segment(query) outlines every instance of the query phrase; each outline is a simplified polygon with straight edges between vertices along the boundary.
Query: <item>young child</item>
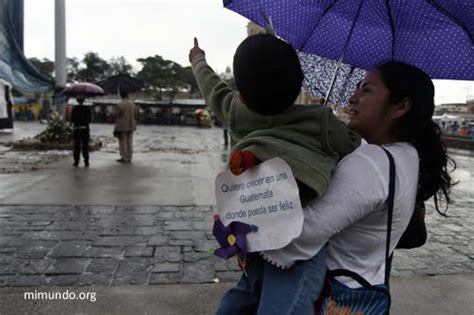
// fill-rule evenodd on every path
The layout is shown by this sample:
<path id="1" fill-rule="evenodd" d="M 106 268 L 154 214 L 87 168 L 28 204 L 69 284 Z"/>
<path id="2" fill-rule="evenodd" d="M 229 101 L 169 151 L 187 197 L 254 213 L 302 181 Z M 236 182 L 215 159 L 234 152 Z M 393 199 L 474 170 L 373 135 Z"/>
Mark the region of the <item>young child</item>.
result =
<path id="1" fill-rule="evenodd" d="M 300 189 L 300 197 L 303 204 L 313 198 L 320 198 L 327 188 L 332 169 L 343 156 L 353 151 L 360 143 L 360 138 L 335 117 L 330 109 L 326 107 L 293 105 L 302 87 L 303 75 L 297 54 L 291 45 L 270 34 L 259 34 L 247 38 L 237 47 L 233 63 L 235 83 L 238 91 L 234 91 L 207 65 L 204 51 L 200 49 L 196 38 L 189 55 L 195 77 L 200 90 L 208 106 L 219 119 L 230 127 L 233 156 L 248 150 L 259 161 L 265 161 L 275 157 L 284 159 L 292 170 Z M 254 255 L 249 264 L 246 276 L 242 276 L 237 286 L 226 293 L 221 302 L 217 314 L 243 314 L 250 312 L 288 314 L 301 314 L 312 313 L 314 300 L 318 297 L 323 284 L 326 269 L 325 260 L 325 251 L 324 250 L 308 261 L 300 261 L 291 266 L 287 265 L 283 262 L 265 260 L 265 252 Z M 242 165 L 241 171 L 248 166 Z"/>

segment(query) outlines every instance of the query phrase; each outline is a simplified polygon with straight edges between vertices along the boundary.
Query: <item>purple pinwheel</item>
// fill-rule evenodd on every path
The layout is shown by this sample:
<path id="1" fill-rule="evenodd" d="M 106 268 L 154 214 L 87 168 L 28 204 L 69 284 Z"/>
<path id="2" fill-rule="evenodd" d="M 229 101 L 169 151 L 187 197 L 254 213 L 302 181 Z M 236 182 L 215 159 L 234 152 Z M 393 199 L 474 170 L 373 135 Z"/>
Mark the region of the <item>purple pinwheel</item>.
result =
<path id="1" fill-rule="evenodd" d="M 259 229 L 257 226 L 244 223 L 236 221 L 231 222 L 228 226 L 224 226 L 220 219 L 219 215 L 215 215 L 214 218 L 213 234 L 221 247 L 217 249 L 213 252 L 216 256 L 227 259 L 236 255 L 237 253 L 245 261 L 246 254 L 247 252 L 246 235 L 251 232 L 255 232 Z"/>

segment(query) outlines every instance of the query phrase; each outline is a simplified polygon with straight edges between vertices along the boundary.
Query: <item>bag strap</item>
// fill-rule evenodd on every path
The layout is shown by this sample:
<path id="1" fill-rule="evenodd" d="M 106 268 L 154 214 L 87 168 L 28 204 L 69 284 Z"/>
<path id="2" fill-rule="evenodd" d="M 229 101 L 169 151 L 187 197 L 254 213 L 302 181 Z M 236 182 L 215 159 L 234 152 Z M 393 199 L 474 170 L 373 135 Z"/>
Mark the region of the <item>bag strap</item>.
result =
<path id="1" fill-rule="evenodd" d="M 388 150 L 381 146 L 381 147 L 386 153 L 388 157 L 390 166 L 389 167 L 389 192 L 387 200 L 388 208 L 387 231 L 386 243 L 385 264 L 385 285 L 388 289 L 389 286 L 390 268 L 390 263 L 391 259 L 390 254 L 390 249 L 391 233 L 393 216 L 393 212 L 395 189 L 395 163 L 392 154 Z"/>
<path id="2" fill-rule="evenodd" d="M 388 157 L 389 161 L 389 191 L 387 201 L 388 208 L 387 229 L 386 243 L 385 260 L 385 278 L 384 285 L 389 289 L 390 266 L 391 264 L 390 248 L 391 236 L 393 213 L 395 190 L 395 163 L 392 155 L 388 150 L 381 146 L 381 147 L 386 153 Z M 349 270 L 343 269 L 336 269 L 334 270 L 328 270 L 328 274 L 333 277 L 343 276 L 350 277 L 361 285 L 366 288 L 373 287 L 370 283 L 358 274 Z"/>
<path id="3" fill-rule="evenodd" d="M 369 288 L 373 286 L 366 280 L 363 277 L 356 273 L 346 269 L 336 269 L 334 270 L 328 270 L 328 274 L 333 277 L 337 277 L 342 276 L 348 277 L 354 280 L 359 283 L 362 287 L 367 288 Z"/>

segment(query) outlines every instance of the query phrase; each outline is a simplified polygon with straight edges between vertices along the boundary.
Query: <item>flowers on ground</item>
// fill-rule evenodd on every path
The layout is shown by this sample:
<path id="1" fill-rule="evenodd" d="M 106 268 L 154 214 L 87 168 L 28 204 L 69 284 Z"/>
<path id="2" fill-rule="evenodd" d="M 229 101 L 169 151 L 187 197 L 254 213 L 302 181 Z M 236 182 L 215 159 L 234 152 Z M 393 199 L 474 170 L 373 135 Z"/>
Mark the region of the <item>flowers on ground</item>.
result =
<path id="1" fill-rule="evenodd" d="M 35 136 L 35 139 L 39 140 L 43 143 L 70 143 L 72 138 L 72 126 L 63 116 L 56 112 L 53 112 L 48 121 L 46 130 Z"/>

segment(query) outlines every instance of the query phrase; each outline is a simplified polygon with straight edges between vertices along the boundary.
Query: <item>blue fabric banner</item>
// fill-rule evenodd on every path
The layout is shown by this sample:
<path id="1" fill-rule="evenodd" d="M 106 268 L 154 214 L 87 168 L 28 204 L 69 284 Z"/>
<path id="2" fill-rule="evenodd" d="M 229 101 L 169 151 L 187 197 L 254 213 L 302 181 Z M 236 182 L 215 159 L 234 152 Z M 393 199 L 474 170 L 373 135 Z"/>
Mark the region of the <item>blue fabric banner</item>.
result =
<path id="1" fill-rule="evenodd" d="M 24 0 L 0 0 L 0 77 L 10 83 L 18 90 L 25 92 L 43 92 L 53 88 L 54 84 L 53 78 L 45 76 L 38 71 L 25 56 L 23 52 L 23 40 L 24 4 Z"/>

